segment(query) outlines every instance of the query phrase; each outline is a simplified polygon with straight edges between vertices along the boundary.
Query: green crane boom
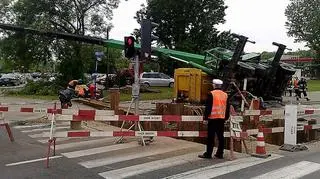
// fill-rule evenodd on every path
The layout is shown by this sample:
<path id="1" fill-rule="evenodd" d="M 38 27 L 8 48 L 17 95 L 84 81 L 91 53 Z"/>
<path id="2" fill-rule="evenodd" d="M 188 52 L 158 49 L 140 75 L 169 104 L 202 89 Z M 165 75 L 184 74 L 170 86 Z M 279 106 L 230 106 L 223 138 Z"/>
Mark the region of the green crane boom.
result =
<path id="1" fill-rule="evenodd" d="M 110 39 L 106 39 L 88 36 L 84 36 L 80 35 L 66 33 L 37 30 L 14 25 L 2 24 L 0 22 L 0 28 L 6 30 L 14 31 L 33 34 L 36 35 L 45 36 L 60 39 L 71 40 L 83 42 L 92 44 L 101 45 L 112 48 L 119 49 L 124 49 L 124 42 L 122 41 Z M 199 68 L 208 73 L 211 74 L 214 72 L 210 69 L 204 64 L 205 56 L 173 50 L 162 48 L 153 48 L 153 55 L 159 56 L 160 55 L 165 55 L 172 58 L 176 60 L 179 60 L 189 64 L 197 68 Z M 135 44 L 135 47 L 139 49 L 141 48 L 140 44 Z"/>

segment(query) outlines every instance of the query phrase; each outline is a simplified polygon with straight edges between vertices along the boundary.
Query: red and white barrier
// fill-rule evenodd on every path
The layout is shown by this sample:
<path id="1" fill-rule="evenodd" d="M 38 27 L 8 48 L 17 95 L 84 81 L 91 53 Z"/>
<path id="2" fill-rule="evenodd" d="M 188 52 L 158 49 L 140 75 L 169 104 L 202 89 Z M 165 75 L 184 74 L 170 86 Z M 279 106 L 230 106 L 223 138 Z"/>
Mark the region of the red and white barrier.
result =
<path id="1" fill-rule="evenodd" d="M 69 138 L 75 137 L 79 138 L 80 137 L 111 137 L 130 136 L 134 136 L 139 137 L 143 136 L 150 137 L 154 137 L 158 136 L 165 137 L 206 137 L 207 135 L 207 131 L 64 131 L 62 132 L 55 132 L 53 136 L 54 137 L 58 138 L 62 138 L 71 137 Z M 43 133 L 43 137 L 49 137 L 50 133 Z"/>
<path id="2" fill-rule="evenodd" d="M 101 114 L 91 115 L 86 115 L 82 114 L 76 115 L 64 114 L 57 116 L 56 120 L 59 121 L 150 121 L 157 122 L 155 121 L 162 122 L 181 122 L 185 121 L 187 122 L 198 121 L 203 121 L 203 117 L 201 116 L 189 116 L 169 115 L 128 115 L 130 116 L 122 115 L 112 115 L 113 111 L 111 112 L 105 112 L 109 114 L 105 114 L 99 115 Z"/>
<path id="3" fill-rule="evenodd" d="M 44 108 L 28 108 L 24 107 L 20 108 L 10 108 L 5 106 L 1 106 L 0 108 L 0 112 L 15 112 L 30 113 L 50 113 L 50 109 Z"/>
<path id="4" fill-rule="evenodd" d="M 298 115 L 310 115 L 311 114 L 316 115 L 320 114 L 320 109 L 306 109 L 302 110 L 298 110 Z"/>
<path id="5" fill-rule="evenodd" d="M 13 142 L 14 140 L 14 138 L 11 131 L 9 124 L 5 121 L 3 113 L 1 113 L 0 116 L 0 127 L 3 126 L 5 127 L 9 137 L 10 141 Z"/>
<path id="6" fill-rule="evenodd" d="M 54 133 L 52 137 L 58 138 L 77 137 L 111 137 L 130 136 L 134 136 L 138 137 L 142 136 L 153 137 L 157 137 L 155 136 L 162 137 L 206 137 L 207 135 L 207 131 L 63 131 L 61 132 L 54 132 Z M 285 128 L 281 127 L 278 127 L 274 128 L 264 128 L 263 131 L 264 134 L 279 133 L 283 132 Z M 240 132 L 240 137 L 247 137 L 250 135 L 257 135 L 258 133 L 258 129 L 252 129 L 242 132 Z M 50 132 L 46 132 L 40 137 L 50 137 Z M 230 137 L 230 132 L 224 132 L 224 137 Z"/>
<path id="7" fill-rule="evenodd" d="M 278 110 L 248 110 L 244 111 L 244 114 L 242 115 L 247 116 L 263 116 L 267 115 L 278 116 L 284 116 L 284 110 L 282 109 Z"/>
<path id="8" fill-rule="evenodd" d="M 316 124 L 312 125 L 304 125 L 304 130 L 309 130 L 320 129 L 320 124 Z"/>
<path id="9" fill-rule="evenodd" d="M 283 119 L 285 112 L 285 110 L 283 109 L 280 109 L 276 110 L 248 110 L 244 111 L 243 117 L 244 116 L 270 116 L 281 117 L 278 119 Z M 298 110 L 298 115 L 318 114 L 320 114 L 320 109 L 305 109 L 301 110 Z"/>

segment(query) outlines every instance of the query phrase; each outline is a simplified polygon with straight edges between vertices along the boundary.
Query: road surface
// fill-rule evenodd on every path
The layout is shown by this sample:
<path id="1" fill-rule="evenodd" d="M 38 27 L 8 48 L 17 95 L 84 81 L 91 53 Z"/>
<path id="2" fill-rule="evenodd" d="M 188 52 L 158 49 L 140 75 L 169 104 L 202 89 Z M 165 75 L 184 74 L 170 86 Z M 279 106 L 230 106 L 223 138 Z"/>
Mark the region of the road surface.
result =
<path id="1" fill-rule="evenodd" d="M 0 128 L 0 172 L 1 170 L 0 178 L 33 178 L 37 179 L 56 178 L 94 178 L 147 178 L 230 178 L 296 178 L 300 177 L 308 179 L 319 178 L 320 174 L 320 147 L 319 143 L 310 144 L 310 150 L 292 153 L 283 151 L 273 151 L 270 157 L 266 159 L 256 158 L 246 154 L 237 154 L 237 160 L 230 161 L 229 151 L 225 151 L 225 159 L 200 159 L 196 156 L 204 151 L 205 146 L 201 144 L 166 137 L 156 138 L 154 142 L 144 147 L 139 145 L 136 138 L 126 138 L 125 142 L 120 144 L 114 144 L 115 138 L 76 138 L 72 139 L 62 138 L 57 138 L 56 155 L 50 161 L 50 168 L 46 168 L 44 156 L 46 155 L 48 138 L 43 138 L 41 133 L 49 131 L 50 127 L 48 124 L 28 124 L 23 126 L 12 126 L 13 134 L 15 138 L 15 142 L 10 142 L 4 128 Z M 5 116 L 10 121 L 32 120 L 42 115 L 12 113 Z M 19 100 L 20 104 L 10 105 L 13 108 L 37 106 L 33 105 L 26 103 L 43 103 L 37 105 L 39 106 L 52 107 L 52 102 L 32 100 L 23 101 Z M 65 122 L 61 122 L 56 124 L 58 132 L 69 129 L 69 124 Z M 8 102 L 13 102 L 14 99 L 3 99 L 1 103 Z M 90 109 L 88 107 L 74 105 L 77 107 Z"/>

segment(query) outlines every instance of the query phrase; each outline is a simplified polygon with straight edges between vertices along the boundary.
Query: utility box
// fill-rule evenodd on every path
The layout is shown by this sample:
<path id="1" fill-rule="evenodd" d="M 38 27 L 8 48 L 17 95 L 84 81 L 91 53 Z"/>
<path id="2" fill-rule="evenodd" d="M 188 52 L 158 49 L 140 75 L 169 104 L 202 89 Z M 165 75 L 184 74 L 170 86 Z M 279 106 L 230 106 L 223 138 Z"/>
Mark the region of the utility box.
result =
<path id="1" fill-rule="evenodd" d="M 203 103 L 204 103 L 207 97 L 208 92 L 212 90 L 212 86 L 211 79 L 206 73 L 202 72 L 202 70 L 194 68 L 179 68 L 175 70 L 174 77 L 174 96 L 177 102 Z"/>

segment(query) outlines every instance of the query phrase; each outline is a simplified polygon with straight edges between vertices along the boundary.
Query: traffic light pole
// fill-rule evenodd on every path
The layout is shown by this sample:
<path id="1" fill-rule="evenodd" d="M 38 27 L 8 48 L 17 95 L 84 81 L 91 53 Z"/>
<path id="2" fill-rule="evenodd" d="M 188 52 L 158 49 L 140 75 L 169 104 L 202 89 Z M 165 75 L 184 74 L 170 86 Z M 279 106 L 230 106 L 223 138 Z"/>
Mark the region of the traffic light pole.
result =
<path id="1" fill-rule="evenodd" d="M 139 70 L 140 63 L 139 60 L 139 55 L 137 55 L 135 56 L 134 65 L 134 83 L 132 89 L 132 100 L 134 101 L 135 105 L 135 115 L 139 116 L 139 106 L 140 88 Z M 143 130 L 139 121 L 135 121 L 135 131 L 137 131 L 142 132 Z M 141 137 L 141 143 L 144 147 L 146 145 L 144 139 L 142 135 Z"/>
<path id="2" fill-rule="evenodd" d="M 139 55 L 136 55 L 134 58 L 134 83 L 132 86 L 132 98 L 127 114 L 128 115 L 132 104 L 134 103 L 135 107 L 135 115 L 139 116 L 139 100 L 140 92 L 139 67 L 140 66 Z M 143 133 L 143 129 L 139 121 L 135 121 L 134 124 L 131 125 L 128 130 L 129 130 L 134 127 L 134 131 L 138 131 L 141 133 Z M 144 147 L 146 144 L 143 135 L 141 135 L 141 143 Z M 115 141 L 118 143 L 122 141 L 123 137 L 122 137 Z M 123 129 L 125 121 L 124 120 L 121 127 L 121 131 Z"/>
<path id="3" fill-rule="evenodd" d="M 139 101 L 140 91 L 139 74 L 139 56 L 137 56 L 139 55 L 135 56 L 134 65 L 134 83 L 132 89 L 132 96 L 135 100 L 135 115 L 139 115 Z"/>

